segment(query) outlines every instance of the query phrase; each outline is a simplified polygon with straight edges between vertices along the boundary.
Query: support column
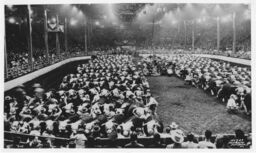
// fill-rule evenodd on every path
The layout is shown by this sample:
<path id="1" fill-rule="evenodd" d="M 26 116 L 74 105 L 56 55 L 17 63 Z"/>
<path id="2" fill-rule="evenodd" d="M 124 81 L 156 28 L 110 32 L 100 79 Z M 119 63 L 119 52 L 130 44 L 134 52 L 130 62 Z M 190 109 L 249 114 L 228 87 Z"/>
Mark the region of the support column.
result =
<path id="1" fill-rule="evenodd" d="M 9 78 L 8 77 L 8 67 L 7 56 L 7 52 L 6 39 L 6 34 L 4 37 L 4 60 L 5 64 L 4 62 L 5 66 L 5 70 L 4 71 L 5 75 L 5 79 Z"/>
<path id="2" fill-rule="evenodd" d="M 60 50 L 59 37 L 59 33 L 57 30 L 56 35 L 56 49 L 57 57 L 60 58 Z M 56 23 L 58 27 L 59 25 L 59 20 L 58 15 L 56 15 L 56 19 L 57 23 Z"/>
<path id="3" fill-rule="evenodd" d="M 236 17 L 236 13 L 234 11 L 233 14 L 233 21 L 232 19 L 233 23 L 233 49 L 232 50 L 235 54 L 236 50 L 236 23 L 235 25 L 236 20 L 235 22 Z"/>
<path id="4" fill-rule="evenodd" d="M 65 18 L 65 22 L 64 29 L 65 27 L 64 32 L 64 36 L 65 34 L 64 39 L 65 49 L 66 55 L 68 52 L 68 42 L 67 38 L 68 30 L 67 31 L 68 27 L 67 29 L 68 23 L 67 22 L 67 18 Z"/>
<path id="5" fill-rule="evenodd" d="M 186 49 L 187 41 L 187 34 L 186 29 L 187 31 L 186 26 L 186 21 L 184 21 L 184 29 L 185 35 L 184 33 L 185 37 L 185 47 Z"/>
<path id="6" fill-rule="evenodd" d="M 28 30 L 27 34 L 28 40 L 28 64 L 30 66 L 30 70 L 32 71 L 34 70 L 33 55 L 32 40 L 32 32 L 31 17 L 31 7 L 29 4 L 27 7 L 27 26 Z"/>
<path id="7" fill-rule="evenodd" d="M 44 13 L 44 19 L 45 17 L 44 24 L 44 37 L 46 52 L 45 51 L 47 62 L 48 64 L 50 62 L 49 57 L 49 53 L 48 38 L 48 33 L 47 20 L 48 20 L 47 15 L 47 11 L 45 8 Z"/>
<path id="8" fill-rule="evenodd" d="M 194 47 L 195 37 L 195 23 L 193 19 L 192 24 L 192 51 L 194 51 Z"/>
<path id="9" fill-rule="evenodd" d="M 88 50 L 87 47 L 88 49 L 87 42 L 87 24 L 85 19 L 84 26 L 84 43 L 85 51 L 85 55 L 88 55 Z"/>
<path id="10" fill-rule="evenodd" d="M 219 52 L 220 48 L 220 19 L 218 15 L 217 20 L 217 49 Z"/>

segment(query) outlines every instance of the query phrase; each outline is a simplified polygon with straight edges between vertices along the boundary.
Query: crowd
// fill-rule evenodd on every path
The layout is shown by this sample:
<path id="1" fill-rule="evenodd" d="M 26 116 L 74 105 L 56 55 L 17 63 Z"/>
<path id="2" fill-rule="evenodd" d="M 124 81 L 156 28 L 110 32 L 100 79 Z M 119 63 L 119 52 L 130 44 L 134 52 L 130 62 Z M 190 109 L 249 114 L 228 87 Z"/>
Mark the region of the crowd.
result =
<path id="1" fill-rule="evenodd" d="M 216 96 L 223 102 L 227 103 L 227 111 L 232 113 L 236 113 L 240 110 L 243 110 L 247 115 L 251 115 L 251 73 L 250 68 L 246 67 L 232 65 L 224 61 L 216 61 L 211 59 L 185 54 L 186 55 L 156 56 L 150 56 L 144 59 L 142 63 L 137 63 L 142 67 L 144 75 L 176 75 L 181 78 L 185 80 L 185 82 L 198 88 L 201 88 L 212 95 Z"/>
<path id="2" fill-rule="evenodd" d="M 56 52 L 56 49 L 50 49 L 49 52 L 49 62 L 47 59 L 44 49 L 34 48 L 33 52 L 33 56 L 32 60 L 34 65 L 34 71 L 45 67 L 61 61 L 67 59 L 71 57 L 84 56 L 89 54 L 92 55 L 99 54 L 97 53 L 104 54 L 130 54 L 131 56 L 132 52 L 130 50 L 118 48 L 108 47 L 107 49 L 103 50 L 103 48 L 92 48 L 92 51 L 85 53 L 85 52 L 81 46 L 70 46 L 67 52 L 62 49 L 60 51 L 60 55 L 58 56 Z M 23 52 L 17 53 L 19 52 L 9 51 L 7 57 L 7 62 L 8 72 L 7 70 L 8 75 L 5 76 L 5 81 L 11 80 L 24 75 L 30 72 L 32 72 L 29 62 L 29 56 L 27 52 Z"/>
<path id="3" fill-rule="evenodd" d="M 33 52 L 33 56 L 32 60 L 34 65 L 34 70 L 37 70 L 49 65 L 53 64 L 65 59 L 72 57 L 81 56 L 85 55 L 85 54 L 81 48 L 77 47 L 72 47 L 74 48 L 69 48 L 69 49 L 68 53 L 63 50 L 61 50 L 61 52 L 60 56 L 57 56 L 56 51 L 56 49 L 50 49 L 49 52 L 49 63 L 45 54 L 45 50 L 37 48 L 34 48 Z M 8 69 L 7 73 L 8 73 L 7 77 L 5 79 L 6 81 L 9 80 L 22 76 L 32 71 L 30 67 L 29 60 L 29 56 L 27 52 L 21 52 L 19 53 L 10 51 L 7 55 L 7 64 Z"/>
<path id="4" fill-rule="evenodd" d="M 53 64 L 65 59 L 72 57 L 81 56 L 85 55 L 87 54 L 83 51 L 82 47 L 70 47 L 68 51 L 68 53 L 63 50 L 61 50 L 61 54 L 58 56 L 56 53 L 56 49 L 50 49 L 49 52 L 49 63 L 45 54 L 45 50 L 37 48 L 34 48 L 33 52 L 33 56 L 32 60 L 34 64 L 34 70 L 37 70 L 49 65 Z M 7 62 L 8 72 L 7 70 L 8 75 L 5 75 L 5 80 L 7 81 L 24 75 L 32 71 L 29 62 L 28 52 L 17 52 L 9 51 L 7 57 Z M 220 51 L 212 50 L 206 50 L 198 49 L 194 51 L 181 49 L 174 49 L 168 50 L 164 48 L 155 48 L 153 52 L 152 48 L 151 50 L 146 50 L 140 49 L 136 52 L 133 53 L 137 53 L 150 54 L 154 53 L 155 54 L 171 54 L 169 53 L 176 54 L 204 54 L 219 55 L 231 57 L 247 59 L 251 59 L 251 53 L 249 52 L 245 52 L 241 50 L 235 53 L 229 50 L 224 52 Z M 95 48 L 93 49 L 97 52 L 101 52 L 103 54 L 133 54 L 132 52 L 128 50 L 121 49 L 115 48 L 109 48 L 104 50 L 101 48 Z"/>
<path id="5" fill-rule="evenodd" d="M 236 52 L 235 53 L 230 50 L 224 51 L 211 50 L 207 50 L 199 49 L 199 48 L 193 51 L 192 52 L 191 48 L 189 49 L 175 49 L 157 48 L 151 49 L 153 48 L 147 49 L 142 48 L 138 50 L 139 53 L 144 54 L 203 54 L 218 55 L 230 57 L 237 58 L 246 59 L 250 60 L 251 58 L 251 53 L 250 51 L 246 51 L 240 50 Z"/>
<path id="6" fill-rule="evenodd" d="M 45 91 L 41 85 L 36 83 L 30 88 L 25 89 L 21 85 L 4 97 L 4 130 L 8 132 L 21 134 L 21 135 L 13 137 L 11 144 L 5 143 L 5 147 L 14 148 L 50 148 L 55 147 L 86 148 L 109 147 L 142 148 L 146 147 L 153 148 L 249 148 L 251 144 L 250 136 L 245 136 L 242 130 L 235 130 L 236 137 L 228 138 L 224 136 L 217 136 L 213 141 L 211 131 L 206 130 L 204 140 L 199 140 L 194 134 L 190 133 L 185 134 L 174 121 L 165 130 L 157 114 L 157 109 L 158 103 L 150 92 L 149 85 L 143 71 L 143 66 L 134 64 L 132 60 L 132 56 L 126 55 L 103 55 L 93 57 L 89 62 L 78 66 L 76 73 L 64 76 L 60 86 L 56 89 L 52 89 Z M 176 61 L 177 65 L 175 69 L 176 73 L 184 67 L 195 64 L 200 61 L 203 66 L 204 61 L 190 56 L 177 56 L 171 59 Z M 144 144 L 139 138 L 147 137 L 153 140 L 148 144 Z M 129 143 L 121 145 L 118 140 L 127 138 L 131 140 Z M 111 140 L 106 144 L 96 143 L 98 139 L 105 139 Z M 167 136 L 171 138 L 171 142 L 163 141 L 160 139 Z M 24 140 L 22 134 L 26 134 L 31 135 Z M 214 64 L 214 61 L 205 60 L 205 65 L 210 62 Z M 51 138 L 65 138 L 68 140 L 54 139 Z M 188 64 L 189 60 L 193 63 Z M 183 60 L 183 63 L 177 59 Z"/>

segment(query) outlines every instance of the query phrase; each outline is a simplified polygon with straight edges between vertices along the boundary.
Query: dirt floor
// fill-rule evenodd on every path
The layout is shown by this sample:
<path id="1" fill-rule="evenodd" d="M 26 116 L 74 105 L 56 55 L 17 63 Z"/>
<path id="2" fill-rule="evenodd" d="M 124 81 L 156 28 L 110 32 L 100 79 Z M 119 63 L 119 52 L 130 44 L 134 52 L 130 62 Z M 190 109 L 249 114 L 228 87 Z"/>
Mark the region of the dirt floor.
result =
<path id="1" fill-rule="evenodd" d="M 148 79 L 153 96 L 158 97 L 157 100 L 159 103 L 158 112 L 160 119 L 164 122 L 165 127 L 174 121 L 186 132 L 190 131 L 197 134 L 202 134 L 207 129 L 213 131 L 213 134 L 220 133 L 234 133 L 234 130 L 239 128 L 243 130 L 247 133 L 251 131 L 251 120 L 243 115 L 236 115 L 228 114 L 225 109 L 225 105 L 218 100 L 214 97 L 205 93 L 202 89 L 198 89 L 194 87 L 188 85 L 184 85 L 184 81 L 179 79 L 175 77 L 159 76 L 160 77 L 148 77 Z"/>

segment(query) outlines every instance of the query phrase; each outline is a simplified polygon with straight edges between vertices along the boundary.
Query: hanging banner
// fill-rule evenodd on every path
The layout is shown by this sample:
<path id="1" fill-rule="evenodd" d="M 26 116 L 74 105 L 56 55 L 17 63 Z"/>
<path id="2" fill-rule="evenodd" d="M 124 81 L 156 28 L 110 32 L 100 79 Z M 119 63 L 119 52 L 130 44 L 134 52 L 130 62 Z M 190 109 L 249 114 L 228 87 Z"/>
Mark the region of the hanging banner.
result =
<path id="1" fill-rule="evenodd" d="M 56 22 L 48 22 L 47 25 L 48 30 L 47 28 L 48 32 L 58 32 L 58 27 Z"/>
<path id="2" fill-rule="evenodd" d="M 58 28 L 58 32 L 63 32 L 64 34 L 64 25 L 59 24 Z"/>
<path id="3" fill-rule="evenodd" d="M 52 20 L 48 21 L 47 26 L 47 31 L 50 32 L 64 32 L 64 24 L 59 24 L 61 23 L 57 24 L 57 21 L 54 20 L 50 21 Z"/>

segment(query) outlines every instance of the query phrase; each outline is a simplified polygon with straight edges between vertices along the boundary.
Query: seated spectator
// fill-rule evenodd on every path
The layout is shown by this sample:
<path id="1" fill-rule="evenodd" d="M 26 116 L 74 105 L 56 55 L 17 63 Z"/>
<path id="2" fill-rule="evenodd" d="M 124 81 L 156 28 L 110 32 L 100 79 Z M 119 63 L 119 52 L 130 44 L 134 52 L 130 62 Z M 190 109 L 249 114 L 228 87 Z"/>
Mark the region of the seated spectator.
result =
<path id="1" fill-rule="evenodd" d="M 21 138 L 19 137 L 15 137 L 13 141 L 13 144 L 7 147 L 10 148 L 22 148 L 22 145 L 21 147 L 20 142 Z"/>
<path id="2" fill-rule="evenodd" d="M 166 148 L 166 145 L 162 144 L 161 141 L 160 135 L 157 133 L 158 134 L 154 134 L 153 141 L 153 143 L 152 144 L 147 146 L 147 148 Z"/>
<path id="3" fill-rule="evenodd" d="M 246 137 L 245 136 L 243 131 L 239 129 L 235 130 L 235 138 L 231 139 L 228 143 L 228 147 L 231 148 L 248 148 L 247 144 L 248 142 Z"/>
<path id="4" fill-rule="evenodd" d="M 118 141 L 117 138 L 118 137 L 117 132 L 112 132 L 111 134 L 110 132 L 109 139 L 110 140 L 106 146 L 103 146 L 103 148 L 120 148 L 122 147 L 118 145 L 117 142 Z"/>
<path id="5" fill-rule="evenodd" d="M 171 144 L 167 145 L 166 149 L 167 148 L 182 148 L 182 144 L 184 141 L 184 135 L 182 131 L 180 130 L 172 130 L 170 133 L 171 138 L 173 142 L 173 144 Z"/>
<path id="6" fill-rule="evenodd" d="M 201 148 L 208 149 L 206 148 L 211 149 L 212 149 L 216 148 L 215 144 L 211 142 L 212 132 L 210 130 L 206 130 L 205 133 L 205 140 L 204 141 L 200 141 L 198 144 L 199 148 Z"/>
<path id="7" fill-rule="evenodd" d="M 77 141 L 75 141 L 76 145 L 76 148 L 85 148 L 85 142 L 87 139 L 84 132 L 85 129 L 84 129 L 81 125 L 78 129 L 77 133 L 70 137 L 73 138 Z"/>
<path id="8" fill-rule="evenodd" d="M 91 136 L 89 136 L 86 142 L 85 147 L 86 148 L 95 148 L 95 138 Z"/>
<path id="9" fill-rule="evenodd" d="M 137 135 L 138 134 L 132 133 L 130 136 L 130 140 L 131 142 L 125 145 L 124 148 L 144 148 L 144 145 L 137 142 L 137 138 L 138 140 Z"/>
<path id="10" fill-rule="evenodd" d="M 193 149 L 198 148 L 198 144 L 194 142 L 195 138 L 194 140 L 194 135 L 191 133 L 190 132 L 187 136 L 187 141 L 182 143 L 182 148 L 186 148 Z"/>

